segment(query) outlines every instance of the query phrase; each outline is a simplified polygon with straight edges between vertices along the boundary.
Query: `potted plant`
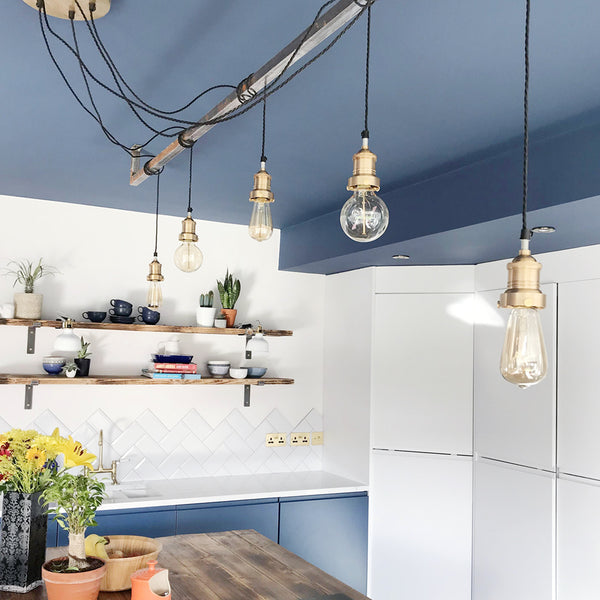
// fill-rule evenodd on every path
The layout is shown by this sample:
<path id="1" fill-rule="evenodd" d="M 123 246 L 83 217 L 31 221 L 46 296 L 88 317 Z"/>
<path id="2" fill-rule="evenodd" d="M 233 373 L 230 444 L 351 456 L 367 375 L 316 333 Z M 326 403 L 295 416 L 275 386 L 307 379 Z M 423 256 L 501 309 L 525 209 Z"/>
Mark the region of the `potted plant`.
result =
<path id="1" fill-rule="evenodd" d="M 45 506 L 53 504 L 54 518 L 60 527 L 68 531 L 69 537 L 68 556 L 54 559 L 45 563 L 42 568 L 42 574 L 49 600 L 95 600 L 98 595 L 102 579 L 106 571 L 105 562 L 98 557 L 86 557 L 85 544 L 85 531 L 87 527 L 96 525 L 95 514 L 104 499 L 104 483 L 96 479 L 91 471 L 85 469 L 83 473 L 75 475 L 64 471 L 52 479 L 51 483 L 41 494 Z"/>
<path id="2" fill-rule="evenodd" d="M 18 282 L 24 286 L 24 293 L 14 293 L 15 313 L 15 318 L 32 319 L 39 319 L 41 316 L 43 295 L 34 293 L 34 286 L 35 282 L 45 276 L 55 274 L 56 270 L 52 267 L 43 264 L 41 257 L 36 265 L 29 260 L 19 261 L 12 261 L 8 263 L 9 267 L 4 274 L 14 277 L 13 288 Z"/>
<path id="3" fill-rule="evenodd" d="M 223 282 L 218 280 L 217 283 L 219 293 L 222 306 L 221 312 L 225 314 L 227 327 L 234 327 L 237 311 L 233 308 L 239 297 L 241 289 L 241 282 L 237 279 L 234 280 L 232 275 L 227 271 L 226 276 Z"/>
<path id="4" fill-rule="evenodd" d="M 66 364 L 62 367 L 62 371 L 68 378 L 72 378 L 75 377 L 77 372 L 79 368 L 75 362 L 71 360 L 71 361 L 66 362 Z"/>
<path id="5" fill-rule="evenodd" d="M 84 340 L 83 336 L 80 336 L 81 346 L 78 352 L 78 354 L 74 361 L 78 369 L 76 372 L 76 376 L 80 377 L 84 377 L 89 375 L 89 371 L 90 367 L 91 359 L 87 358 L 92 355 L 88 350 L 90 343 Z"/>
<path id="6" fill-rule="evenodd" d="M 0 590 L 5 591 L 25 593 L 42 584 L 41 569 L 45 560 L 47 517 L 41 497 L 42 493 L 59 474 L 72 467 L 84 465 L 91 466 L 95 456 L 86 452 L 78 441 L 60 436 L 57 428 L 51 436 L 43 435 L 34 430 L 13 429 L 0 435 L 0 490 L 2 494 L 2 517 L 0 535 Z M 63 466 L 59 468 L 59 460 L 62 455 Z"/>
<path id="7" fill-rule="evenodd" d="M 199 306 L 196 310 L 196 318 L 198 326 L 209 327 L 213 327 L 216 310 L 216 307 L 213 307 L 214 297 L 214 293 L 211 289 L 207 294 L 200 294 Z"/>

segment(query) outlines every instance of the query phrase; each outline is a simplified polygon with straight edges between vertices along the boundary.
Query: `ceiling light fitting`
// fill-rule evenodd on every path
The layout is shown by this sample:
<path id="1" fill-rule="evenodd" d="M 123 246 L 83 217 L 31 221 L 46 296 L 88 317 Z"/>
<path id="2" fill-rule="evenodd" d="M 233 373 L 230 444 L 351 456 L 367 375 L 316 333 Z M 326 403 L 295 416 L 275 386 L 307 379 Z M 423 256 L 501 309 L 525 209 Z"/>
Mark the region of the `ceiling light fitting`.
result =
<path id="1" fill-rule="evenodd" d="M 147 304 L 149 308 L 156 309 L 162 304 L 162 288 L 161 284 L 164 279 L 161 271 L 162 266 L 158 259 L 157 245 L 158 243 L 158 228 L 159 206 L 160 184 L 160 172 L 155 176 L 157 177 L 156 198 L 155 225 L 155 241 L 153 259 L 149 265 L 149 273 L 146 279 L 150 283 L 147 296 Z"/>
<path id="2" fill-rule="evenodd" d="M 512 309 L 508 323 L 500 363 L 501 374 L 508 381 L 522 388 L 526 388 L 539 382 L 545 377 L 547 370 L 547 358 L 542 328 L 538 311 L 545 307 L 546 299 L 540 288 L 540 278 L 541 264 L 534 259 L 529 248 L 531 233 L 527 226 L 528 135 L 529 44 L 530 0 L 526 0 L 525 47 L 524 121 L 523 152 L 523 188 L 521 246 L 518 256 L 508 266 L 508 286 L 498 302 L 499 307 Z"/>
<path id="3" fill-rule="evenodd" d="M 410 259 L 410 256 L 405 254 L 397 254 L 392 256 L 392 258 L 395 260 L 406 260 Z"/>
<path id="4" fill-rule="evenodd" d="M 267 240 L 272 236 L 273 228 L 270 205 L 274 200 L 274 196 L 271 190 L 271 176 L 266 170 L 265 141 L 266 119 L 266 86 L 263 95 L 262 130 L 262 144 L 260 169 L 254 176 L 254 186 L 250 194 L 249 200 L 254 203 L 248 230 L 250 237 L 260 242 Z"/>
<path id="5" fill-rule="evenodd" d="M 73 18 L 80 21 L 84 20 L 84 18 L 79 10 L 76 10 L 73 0 L 22 0 L 28 5 L 33 8 L 39 9 L 44 5 L 46 13 L 51 16 L 67 20 Z M 93 2 L 81 2 L 81 6 L 86 18 L 90 19 L 93 11 L 95 19 L 101 18 L 109 12 L 111 5 L 111 0 L 96 0 Z M 76 13 L 71 17 L 70 12 Z"/>
<path id="6" fill-rule="evenodd" d="M 192 185 L 193 163 L 193 144 L 188 146 L 190 154 L 189 167 L 188 202 L 186 218 L 182 222 L 182 230 L 178 238 L 181 243 L 177 248 L 174 254 L 174 262 L 176 267 L 184 272 L 193 272 L 199 269 L 203 262 L 203 254 L 196 244 L 198 237 L 196 233 L 196 224 L 192 216 Z"/>
<path id="7" fill-rule="evenodd" d="M 369 242 L 378 239 L 386 231 L 389 221 L 389 211 L 384 201 L 374 193 L 380 189 L 380 181 L 376 174 L 376 155 L 369 150 L 368 109 L 370 46 L 371 14 L 371 6 L 369 2 L 367 10 L 367 34 L 365 80 L 365 105 L 364 128 L 362 135 L 362 149 L 353 156 L 353 174 L 348 181 L 347 190 L 354 192 L 350 199 L 343 205 L 340 215 L 340 224 L 345 234 L 353 240 L 359 242 Z"/>
<path id="8" fill-rule="evenodd" d="M 556 228 L 552 226 L 536 226 L 531 229 L 532 234 L 533 233 L 554 233 L 556 230 Z"/>

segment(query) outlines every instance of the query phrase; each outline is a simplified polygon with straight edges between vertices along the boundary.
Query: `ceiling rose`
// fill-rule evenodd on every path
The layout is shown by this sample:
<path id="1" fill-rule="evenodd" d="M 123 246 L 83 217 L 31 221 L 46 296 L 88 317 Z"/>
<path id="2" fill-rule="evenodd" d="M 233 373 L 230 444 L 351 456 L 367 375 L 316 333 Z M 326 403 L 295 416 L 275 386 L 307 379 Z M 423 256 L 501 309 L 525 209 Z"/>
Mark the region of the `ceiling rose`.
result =
<path id="1" fill-rule="evenodd" d="M 45 8 L 47 15 L 64 19 L 69 19 L 69 12 L 74 10 L 75 20 L 83 20 L 83 16 L 74 0 L 44 0 Z M 98 19 L 106 15 L 110 11 L 111 0 L 95 0 L 95 4 L 94 19 Z M 83 0 L 79 0 L 79 4 L 85 13 L 86 18 L 90 19 L 89 5 L 93 3 Z M 22 0 L 28 5 L 37 10 L 38 10 L 38 0 Z"/>

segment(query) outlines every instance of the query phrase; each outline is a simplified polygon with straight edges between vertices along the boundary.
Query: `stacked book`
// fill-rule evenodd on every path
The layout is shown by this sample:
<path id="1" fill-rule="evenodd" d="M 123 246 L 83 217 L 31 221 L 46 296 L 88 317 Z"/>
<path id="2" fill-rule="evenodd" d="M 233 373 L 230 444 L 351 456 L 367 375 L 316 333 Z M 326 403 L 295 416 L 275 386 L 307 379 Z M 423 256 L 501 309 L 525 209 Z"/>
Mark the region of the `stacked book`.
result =
<path id="1" fill-rule="evenodd" d="M 197 366 L 195 363 L 155 362 L 147 368 L 142 369 L 142 376 L 157 379 L 201 379 L 201 374 L 197 372 Z"/>

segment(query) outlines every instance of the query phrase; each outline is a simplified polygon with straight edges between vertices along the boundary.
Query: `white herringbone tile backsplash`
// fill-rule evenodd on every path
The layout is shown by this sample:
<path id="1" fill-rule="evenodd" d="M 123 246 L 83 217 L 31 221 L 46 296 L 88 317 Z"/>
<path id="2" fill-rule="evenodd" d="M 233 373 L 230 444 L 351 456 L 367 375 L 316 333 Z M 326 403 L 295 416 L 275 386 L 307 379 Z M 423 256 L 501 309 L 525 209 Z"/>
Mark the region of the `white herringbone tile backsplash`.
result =
<path id="1" fill-rule="evenodd" d="M 278 409 L 272 410 L 262 422 L 255 426 L 249 422 L 240 410 L 234 409 L 219 423 L 213 427 L 193 408 L 170 429 L 163 424 L 151 410 L 145 410 L 130 422 L 113 422 L 102 410 L 98 410 L 71 431 L 48 409 L 26 427 L 49 433 L 58 426 L 62 435 L 71 435 L 95 454 L 98 450 L 98 436 L 101 428 L 104 433 L 104 465 L 109 466 L 112 459 L 119 459 L 118 473 L 120 481 L 127 481 L 216 476 L 315 470 L 322 469 L 322 446 L 311 446 L 268 448 L 264 445 L 266 433 L 282 432 L 289 433 L 295 431 L 302 432 L 323 431 L 323 421 L 320 412 L 313 408 L 297 423 L 290 423 Z M 0 418 L 0 432 L 12 427 Z"/>

